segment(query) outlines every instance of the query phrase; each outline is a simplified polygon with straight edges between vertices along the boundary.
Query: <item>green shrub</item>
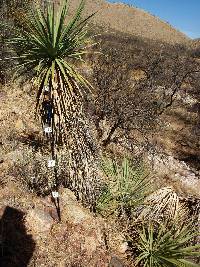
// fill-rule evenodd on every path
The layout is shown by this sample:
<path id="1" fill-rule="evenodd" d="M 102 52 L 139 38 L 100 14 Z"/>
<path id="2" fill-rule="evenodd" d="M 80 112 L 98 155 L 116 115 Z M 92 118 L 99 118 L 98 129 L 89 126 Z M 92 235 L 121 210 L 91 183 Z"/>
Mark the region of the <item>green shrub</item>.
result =
<path id="1" fill-rule="evenodd" d="M 104 172 L 107 177 L 107 181 L 102 192 L 98 201 L 97 208 L 98 212 L 104 215 L 109 215 L 116 212 L 120 214 L 128 213 L 130 215 L 135 208 L 142 203 L 144 199 L 150 191 L 150 183 L 149 174 L 146 169 L 143 163 L 138 164 L 134 164 L 125 157 L 121 165 L 118 165 L 115 161 L 108 159 L 104 159 L 102 163 L 102 168 Z"/>
<path id="2" fill-rule="evenodd" d="M 139 239 L 136 242 L 136 246 L 138 255 L 136 261 L 136 266 L 153 267 L 172 267 L 179 266 L 183 267 L 196 266 L 196 267 L 200 265 L 195 264 L 187 259 L 200 256 L 200 252 L 196 250 L 200 248 L 200 245 L 191 246 L 190 242 L 197 235 L 194 231 L 194 229 L 191 224 L 186 225 L 179 227 L 172 226 L 169 228 L 162 224 L 156 225 L 150 222 L 147 228 L 144 224 L 144 226 L 138 230 Z M 135 240 L 132 241 L 135 243 Z"/>

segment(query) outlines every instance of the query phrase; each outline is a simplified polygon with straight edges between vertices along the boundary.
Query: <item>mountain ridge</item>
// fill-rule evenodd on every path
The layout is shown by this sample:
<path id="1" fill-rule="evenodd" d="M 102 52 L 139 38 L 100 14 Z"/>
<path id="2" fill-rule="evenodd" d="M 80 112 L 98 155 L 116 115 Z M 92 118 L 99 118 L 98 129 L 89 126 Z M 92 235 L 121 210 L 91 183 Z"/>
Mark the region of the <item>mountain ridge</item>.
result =
<path id="1" fill-rule="evenodd" d="M 156 40 L 173 44 L 185 44 L 191 41 L 191 39 L 183 33 L 176 29 L 166 22 L 163 21 L 159 18 L 139 8 L 122 3 L 112 3 L 102 0 L 87 0 L 84 12 L 85 15 L 89 15 L 92 13 L 97 12 L 92 20 L 93 24 L 103 27 L 105 31 L 111 29 L 116 31 L 125 33 L 144 38 Z M 71 10 L 72 11 L 79 6 L 80 0 L 74 0 L 70 2 Z"/>

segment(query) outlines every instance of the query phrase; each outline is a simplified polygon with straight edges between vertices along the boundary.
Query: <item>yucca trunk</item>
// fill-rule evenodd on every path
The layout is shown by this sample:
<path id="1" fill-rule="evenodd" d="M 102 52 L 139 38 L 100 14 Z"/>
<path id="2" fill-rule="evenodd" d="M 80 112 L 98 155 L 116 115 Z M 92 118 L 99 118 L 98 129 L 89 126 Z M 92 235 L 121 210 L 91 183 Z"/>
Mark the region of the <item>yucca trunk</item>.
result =
<path id="1" fill-rule="evenodd" d="M 96 200 L 99 194 L 100 180 L 98 173 L 98 151 L 96 143 L 91 132 L 88 119 L 83 108 L 83 97 L 80 93 L 80 89 L 75 81 L 71 81 L 73 84 L 73 91 L 70 92 L 69 88 L 63 83 L 62 74 L 58 71 L 57 71 L 55 80 L 49 82 L 49 90 L 50 100 L 52 103 L 52 131 L 51 146 L 52 158 L 57 161 L 57 167 L 55 180 L 52 185 L 56 187 L 61 183 L 68 187 L 75 192 L 78 198 L 84 203 L 92 208 L 95 207 Z M 40 98 L 44 100 L 44 95 Z"/>

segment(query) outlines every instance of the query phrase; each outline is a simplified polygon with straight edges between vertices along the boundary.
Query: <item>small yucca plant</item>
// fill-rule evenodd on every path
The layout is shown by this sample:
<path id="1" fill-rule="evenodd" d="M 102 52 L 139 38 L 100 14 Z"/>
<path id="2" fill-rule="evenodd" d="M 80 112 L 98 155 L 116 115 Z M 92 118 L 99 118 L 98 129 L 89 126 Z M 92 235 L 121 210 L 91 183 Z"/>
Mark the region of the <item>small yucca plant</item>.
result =
<path id="1" fill-rule="evenodd" d="M 150 181 L 149 174 L 142 163 L 137 165 L 133 164 L 125 157 L 121 165 L 118 165 L 115 161 L 108 159 L 104 159 L 102 165 L 103 170 L 107 177 L 106 184 L 98 202 L 98 209 L 102 214 L 107 213 L 105 214 L 116 212 L 114 211 L 119 211 L 123 213 L 127 211 L 130 212 L 143 202 L 144 198 L 147 196 L 150 191 Z"/>
<path id="2" fill-rule="evenodd" d="M 167 227 L 161 224 L 157 226 L 150 222 L 148 227 L 144 226 L 139 231 L 139 241 L 134 240 L 134 243 L 136 243 L 137 250 L 139 254 L 135 262 L 136 266 L 149 267 L 191 267 L 200 266 L 188 260 L 188 258 L 191 258 L 200 256 L 200 252 L 199 251 L 200 245 L 189 246 L 188 243 L 198 234 L 194 232 L 191 224 L 183 226 L 182 228 L 177 228 L 172 226 L 170 229 Z"/>

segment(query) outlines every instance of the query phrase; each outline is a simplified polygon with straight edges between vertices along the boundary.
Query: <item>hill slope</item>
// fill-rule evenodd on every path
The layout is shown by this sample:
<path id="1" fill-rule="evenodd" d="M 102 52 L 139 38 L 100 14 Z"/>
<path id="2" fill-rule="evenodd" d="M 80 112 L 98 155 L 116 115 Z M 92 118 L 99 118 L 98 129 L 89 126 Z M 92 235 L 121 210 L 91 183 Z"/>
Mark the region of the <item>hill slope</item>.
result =
<path id="1" fill-rule="evenodd" d="M 99 26 L 101 26 L 106 30 L 113 30 L 122 32 L 126 33 L 140 37 L 152 39 L 170 43 L 184 43 L 190 40 L 186 35 L 175 29 L 167 23 L 164 22 L 158 18 L 138 8 L 119 3 L 109 3 L 103 0 L 86 0 L 85 14 L 89 15 L 94 12 L 98 11 L 93 20 L 93 23 Z M 74 0 L 70 3 L 72 11 L 76 7 L 77 7 L 81 0 Z"/>

